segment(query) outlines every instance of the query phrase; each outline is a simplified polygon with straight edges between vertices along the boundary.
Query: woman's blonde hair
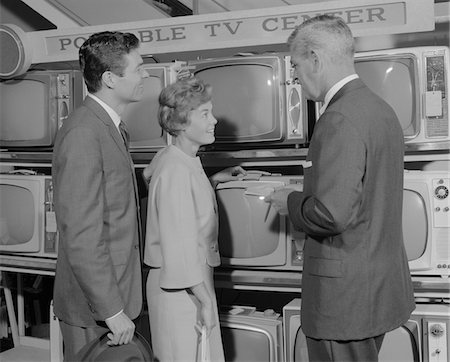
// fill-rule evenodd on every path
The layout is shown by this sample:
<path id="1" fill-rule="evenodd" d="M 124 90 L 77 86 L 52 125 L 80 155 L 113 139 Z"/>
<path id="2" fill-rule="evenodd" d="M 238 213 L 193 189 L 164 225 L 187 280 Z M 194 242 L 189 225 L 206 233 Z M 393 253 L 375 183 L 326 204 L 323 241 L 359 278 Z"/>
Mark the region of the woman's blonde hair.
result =
<path id="1" fill-rule="evenodd" d="M 176 137 L 183 128 L 190 123 L 189 116 L 191 111 L 210 101 L 212 97 L 211 95 L 212 89 L 210 85 L 197 78 L 193 77 L 187 79 L 179 80 L 163 89 L 160 94 L 159 99 L 159 111 L 158 116 L 160 126 L 171 135 Z"/>

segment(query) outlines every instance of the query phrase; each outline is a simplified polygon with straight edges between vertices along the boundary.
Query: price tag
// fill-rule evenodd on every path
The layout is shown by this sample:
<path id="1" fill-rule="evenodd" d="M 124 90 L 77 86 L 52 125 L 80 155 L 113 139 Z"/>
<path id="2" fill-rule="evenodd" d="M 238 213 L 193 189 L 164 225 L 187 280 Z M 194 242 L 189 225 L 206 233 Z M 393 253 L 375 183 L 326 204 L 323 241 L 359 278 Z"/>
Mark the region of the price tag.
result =
<path id="1" fill-rule="evenodd" d="M 438 117 L 442 116 L 442 92 L 440 91 L 429 91 L 425 93 L 425 102 L 426 116 L 429 117 Z"/>
<path id="2" fill-rule="evenodd" d="M 53 211 L 47 211 L 46 214 L 46 226 L 45 228 L 46 232 L 57 232 L 56 217 L 55 212 Z"/>

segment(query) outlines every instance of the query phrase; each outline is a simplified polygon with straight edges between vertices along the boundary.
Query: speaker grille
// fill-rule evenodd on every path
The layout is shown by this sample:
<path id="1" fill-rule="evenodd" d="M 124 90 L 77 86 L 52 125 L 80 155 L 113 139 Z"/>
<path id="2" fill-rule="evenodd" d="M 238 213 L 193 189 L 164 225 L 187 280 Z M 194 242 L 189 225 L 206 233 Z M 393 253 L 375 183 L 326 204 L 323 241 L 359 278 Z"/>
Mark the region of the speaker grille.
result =
<path id="1" fill-rule="evenodd" d="M 2 25 L 0 27 L 0 48 L 2 48 L 0 62 L 0 77 L 7 78 L 25 73 L 28 69 L 31 63 L 31 49 L 27 49 L 26 34 L 19 28 L 12 25 Z"/>

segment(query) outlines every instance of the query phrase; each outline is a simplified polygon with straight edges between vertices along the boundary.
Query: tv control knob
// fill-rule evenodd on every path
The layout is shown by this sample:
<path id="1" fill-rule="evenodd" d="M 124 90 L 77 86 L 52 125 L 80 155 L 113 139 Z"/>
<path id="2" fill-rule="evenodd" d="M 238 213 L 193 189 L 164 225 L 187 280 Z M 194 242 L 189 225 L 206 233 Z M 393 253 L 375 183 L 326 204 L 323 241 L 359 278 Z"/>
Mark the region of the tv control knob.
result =
<path id="1" fill-rule="evenodd" d="M 441 185 L 437 187 L 436 186 L 435 193 L 436 198 L 440 199 L 444 199 L 448 197 L 449 191 L 447 187 L 443 185 Z"/>
<path id="2" fill-rule="evenodd" d="M 443 327 L 439 324 L 434 324 L 430 326 L 430 333 L 435 337 L 441 337 L 443 335 L 444 331 Z"/>

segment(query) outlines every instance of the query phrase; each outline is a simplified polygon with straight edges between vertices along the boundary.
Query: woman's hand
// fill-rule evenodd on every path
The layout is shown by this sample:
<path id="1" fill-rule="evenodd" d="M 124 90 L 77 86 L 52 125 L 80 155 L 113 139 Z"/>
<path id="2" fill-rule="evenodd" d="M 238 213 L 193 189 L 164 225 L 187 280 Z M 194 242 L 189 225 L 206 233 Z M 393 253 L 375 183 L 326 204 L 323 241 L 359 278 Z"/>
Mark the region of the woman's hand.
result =
<path id="1" fill-rule="evenodd" d="M 210 177 L 210 181 L 214 188 L 220 183 L 242 179 L 248 173 L 240 166 L 233 166 L 235 167 L 230 167 L 222 170 L 218 172 Z"/>
<path id="2" fill-rule="evenodd" d="M 209 294 L 206 287 L 204 283 L 202 282 L 190 288 L 192 292 L 198 300 L 200 304 L 200 318 L 199 322 L 200 326 L 205 326 L 207 331 L 208 336 L 212 329 L 216 324 L 216 319 L 214 309 L 213 300 Z"/>
<path id="3" fill-rule="evenodd" d="M 200 316 L 201 320 L 200 321 L 201 325 L 206 327 L 207 336 L 209 336 L 213 327 L 216 325 L 216 320 L 214 310 L 212 303 L 207 303 L 209 304 L 203 304 L 201 305 Z"/>

